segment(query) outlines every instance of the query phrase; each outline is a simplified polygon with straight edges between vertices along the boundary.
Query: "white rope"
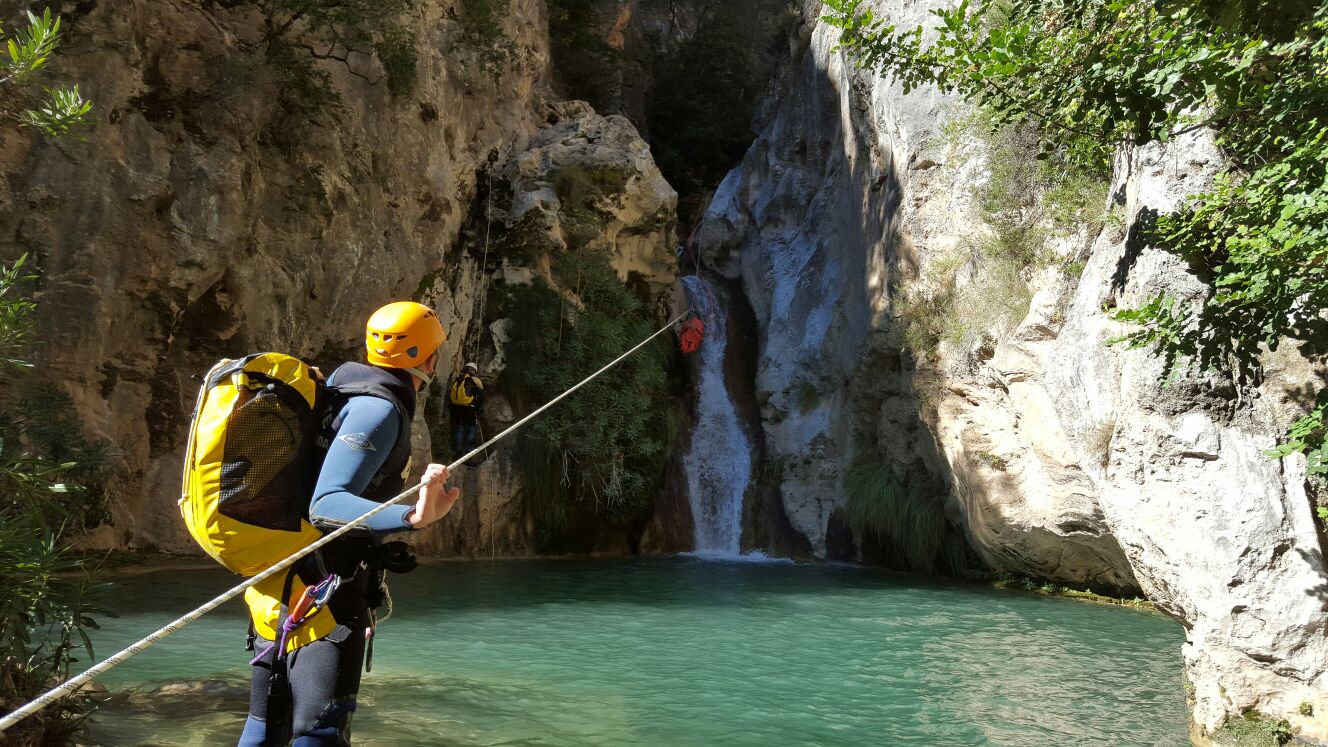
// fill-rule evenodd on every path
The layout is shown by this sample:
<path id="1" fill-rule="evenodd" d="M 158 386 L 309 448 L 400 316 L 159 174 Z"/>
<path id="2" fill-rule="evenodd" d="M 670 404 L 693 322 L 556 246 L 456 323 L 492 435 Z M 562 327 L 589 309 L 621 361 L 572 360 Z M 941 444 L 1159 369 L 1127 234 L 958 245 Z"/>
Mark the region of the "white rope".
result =
<path id="1" fill-rule="evenodd" d="M 484 328 L 484 314 L 490 276 L 487 272 L 487 259 L 490 247 L 490 233 L 492 220 L 491 213 L 493 174 L 494 164 L 490 164 L 488 171 L 488 183 L 486 199 L 486 225 L 483 258 L 478 270 L 477 286 L 483 283 L 483 288 L 479 290 L 480 309 L 477 317 L 480 329 L 476 335 L 472 348 L 471 360 L 477 360 Z"/>
<path id="2" fill-rule="evenodd" d="M 59 699 L 74 692 L 93 679 L 142 651 L 242 593 L 247 589 L 289 568 L 305 556 L 321 548 L 394 505 L 416 495 L 422 483 L 410 488 L 323 537 L 293 555 L 239 584 L 192 611 L 161 628 L 12 712 L 0 718 L 0 733 Z M 684 313 L 608 364 L 449 465 L 449 471 L 480 454 L 592 380 L 607 371 L 668 330 L 687 315 Z"/>

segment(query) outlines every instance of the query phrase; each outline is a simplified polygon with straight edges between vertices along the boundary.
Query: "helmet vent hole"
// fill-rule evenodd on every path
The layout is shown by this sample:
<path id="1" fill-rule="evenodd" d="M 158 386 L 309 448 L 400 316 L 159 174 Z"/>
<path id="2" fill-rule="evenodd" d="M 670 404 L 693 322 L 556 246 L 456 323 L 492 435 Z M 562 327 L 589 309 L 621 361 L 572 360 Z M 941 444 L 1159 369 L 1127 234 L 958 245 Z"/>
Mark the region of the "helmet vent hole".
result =
<path id="1" fill-rule="evenodd" d="M 418 355 L 419 351 L 418 347 L 413 346 L 406 351 L 408 357 L 414 358 Z"/>

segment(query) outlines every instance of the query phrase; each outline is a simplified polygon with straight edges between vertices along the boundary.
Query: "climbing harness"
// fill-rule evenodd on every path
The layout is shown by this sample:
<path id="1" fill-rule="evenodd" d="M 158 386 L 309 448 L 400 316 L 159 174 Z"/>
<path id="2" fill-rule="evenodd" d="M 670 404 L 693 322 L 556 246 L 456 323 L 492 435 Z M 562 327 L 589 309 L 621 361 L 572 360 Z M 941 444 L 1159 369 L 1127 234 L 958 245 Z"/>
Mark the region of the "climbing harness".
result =
<path id="1" fill-rule="evenodd" d="M 136 642 L 0 718 L 0 733 L 27 717 L 79 689 L 87 683 L 244 592 L 249 588 L 289 569 L 303 558 L 317 551 L 395 505 L 415 496 L 424 483 L 418 483 L 266 569 L 247 579 L 190 612 L 167 624 Z M 461 457 L 448 466 L 450 472 L 468 460 L 479 455 L 588 383 L 626 359 L 677 324 L 690 313 L 689 309 L 609 363 Z M 312 609 L 319 598 L 328 599 L 332 592 L 314 592 L 307 608 Z M 304 619 L 308 620 L 312 613 L 305 612 Z"/>
<path id="2" fill-rule="evenodd" d="M 311 617 L 325 607 L 341 584 L 341 576 L 329 573 L 319 584 L 306 588 L 298 601 L 290 609 L 281 626 L 281 634 L 279 640 L 271 644 L 249 662 L 254 665 L 265 657 L 275 647 L 277 660 L 284 659 L 287 653 L 287 644 L 289 635 L 302 625 Z"/>

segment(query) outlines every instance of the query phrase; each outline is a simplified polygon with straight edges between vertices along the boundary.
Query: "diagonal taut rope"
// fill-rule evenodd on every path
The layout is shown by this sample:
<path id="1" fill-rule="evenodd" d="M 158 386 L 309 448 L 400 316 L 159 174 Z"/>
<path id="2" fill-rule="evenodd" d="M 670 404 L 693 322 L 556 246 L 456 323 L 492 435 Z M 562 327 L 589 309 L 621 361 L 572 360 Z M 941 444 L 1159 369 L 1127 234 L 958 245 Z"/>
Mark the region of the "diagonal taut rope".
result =
<path id="1" fill-rule="evenodd" d="M 140 640 L 8 714 L 0 718 L 0 733 L 27 717 L 75 691 L 96 677 L 144 650 L 242 593 L 247 589 L 287 569 L 310 553 L 319 549 L 390 507 L 417 494 L 421 484 L 415 485 L 318 540 L 268 569 L 250 578 Z M 627 358 L 679 322 L 689 313 L 690 309 L 617 358 L 449 465 L 449 471 L 480 454 L 560 401 Z"/>

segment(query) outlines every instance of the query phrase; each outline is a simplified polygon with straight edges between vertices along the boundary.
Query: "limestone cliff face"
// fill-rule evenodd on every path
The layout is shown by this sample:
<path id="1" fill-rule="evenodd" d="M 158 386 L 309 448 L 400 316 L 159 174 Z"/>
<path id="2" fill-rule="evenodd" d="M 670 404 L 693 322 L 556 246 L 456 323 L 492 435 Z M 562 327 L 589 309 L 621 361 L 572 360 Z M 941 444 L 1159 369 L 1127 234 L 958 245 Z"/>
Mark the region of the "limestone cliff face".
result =
<path id="1" fill-rule="evenodd" d="M 964 107 L 925 87 L 906 94 L 893 81 L 849 67 L 834 49 L 835 31 L 818 23 L 812 6 L 789 68 L 767 106 L 757 143 L 722 185 L 697 236 L 707 263 L 740 281 L 757 315 L 757 400 L 761 400 L 766 459 L 778 465 L 786 514 L 819 556 L 843 553 L 844 478 L 856 458 L 879 462 L 950 527 L 962 531 L 984 565 L 998 571 L 1122 590 L 1140 589 L 1187 629 L 1185 656 L 1198 739 L 1214 733 L 1225 718 L 1253 708 L 1289 720 L 1309 738 L 1328 738 L 1328 723 L 1299 713 L 1302 701 L 1322 715 L 1328 691 L 1324 561 L 1300 462 L 1263 457 L 1294 411 L 1296 393 L 1322 376 L 1290 349 L 1265 360 L 1266 377 L 1258 385 L 1221 375 L 1187 375 L 1166 386 L 1156 357 L 1104 344 L 1124 330 L 1105 316 L 1103 305 L 1131 306 L 1159 291 L 1190 298 L 1207 291 L 1178 258 L 1139 240 L 1135 223 L 1150 210 L 1164 211 L 1205 184 L 1222 164 L 1203 136 L 1120 154 L 1113 191 L 1124 225 L 1055 241 L 1058 253 L 1087 262 L 1081 277 L 1068 280 L 1054 271 L 1021 280 L 1035 292 L 1025 315 L 974 345 L 942 344 L 935 358 L 916 360 L 900 339 L 905 297 L 928 297 L 938 266 L 950 267 L 959 286 L 982 282 L 983 266 L 968 259 L 973 241 L 988 232 L 969 186 L 988 176 L 979 142 L 952 126 Z M 932 4 L 880 1 L 878 11 L 905 29 L 924 22 Z"/>
<path id="2" fill-rule="evenodd" d="M 661 175 L 633 125 L 621 116 L 601 117 L 582 101 L 549 104 L 544 117 L 547 124 L 532 135 L 525 147 L 495 168 L 491 196 L 481 208 L 490 218 L 487 228 L 489 251 L 486 258 L 480 234 L 471 251 L 487 264 L 479 291 L 493 297 L 506 287 L 529 284 L 538 276 L 557 286 L 550 274 L 551 258 L 565 251 L 607 252 L 618 277 L 648 297 L 662 325 L 668 293 L 678 274 L 674 250 L 677 195 Z M 533 525 L 522 510 L 523 488 L 507 448 L 499 448 L 477 467 L 462 467 L 462 487 L 474 500 L 465 501 L 434 528 L 413 537 L 415 544 L 431 554 L 449 556 L 536 555 L 540 528 Z M 509 335 L 509 320 L 497 317 L 496 305 L 476 314 L 474 324 L 486 328 L 465 346 L 466 359 L 475 361 L 491 384 L 504 370 L 509 346 L 523 344 Z M 501 389 L 492 390 L 480 425 L 488 436 L 495 435 L 522 416 Z M 595 551 L 625 553 L 633 550 L 627 532 L 609 530 L 587 540 Z M 676 545 L 682 529 L 659 528 L 677 517 L 660 515 L 646 517 L 659 542 Z M 423 297 L 443 304 L 455 281 L 439 277 Z M 443 393 L 435 386 L 428 420 L 436 422 Z M 442 458 L 444 447 L 434 443 L 434 458 Z M 417 446 L 428 442 L 427 432 L 417 437 Z"/>
<path id="3" fill-rule="evenodd" d="M 388 299 L 425 298 L 438 310 L 451 335 L 441 352 L 440 371 L 451 372 L 494 335 L 480 315 L 494 262 L 483 268 L 484 219 L 476 196 L 503 186 L 514 161 L 572 137 L 550 125 L 553 96 L 544 85 L 548 64 L 547 14 L 540 0 L 513 0 L 501 24 L 506 53 L 498 69 L 465 26 L 459 1 L 422 0 L 408 19 L 417 34 L 418 75 L 412 92 L 394 96 L 375 57 L 353 54 L 345 60 L 301 58 L 327 77 L 340 102 L 297 122 L 289 113 L 311 103 L 289 84 L 290 69 L 262 59 L 262 39 L 273 31 L 254 3 L 84 2 L 65 15 L 67 38 L 57 72 L 79 82 L 103 121 L 81 142 L 45 143 L 25 132 L 0 127 L 0 258 L 30 252 L 40 269 L 39 320 L 43 373 L 71 394 L 89 437 L 111 444 L 113 522 L 87 539 L 94 546 L 194 551 L 176 510 L 183 443 L 199 375 L 217 358 L 265 349 L 288 351 L 327 366 L 359 356 L 363 319 Z M 610 230 L 622 266 L 670 279 L 670 266 L 655 255 L 672 241 L 667 184 L 633 191 L 624 178 L 618 198 L 623 220 L 595 222 L 587 230 Z M 614 160 L 625 175 L 652 170 L 648 150 L 630 127 L 615 129 L 586 110 L 570 120 L 635 139 L 636 148 L 602 148 L 581 132 L 580 159 Z M 485 547 L 522 551 L 520 517 L 503 515 L 506 526 L 493 530 L 494 510 L 486 503 L 470 513 L 487 515 L 486 536 L 513 536 Z M 466 524 L 435 537 L 446 552 L 472 552 L 482 527 Z M 482 484 L 493 493 L 512 494 L 514 477 L 497 472 Z M 306 32 L 298 23 L 286 32 L 293 54 L 305 56 Z M 428 457 L 426 424 L 419 421 L 419 458 Z"/>
<path id="4" fill-rule="evenodd" d="M 1045 421 L 1060 424 L 1069 453 L 1090 478 L 1106 523 L 1122 546 L 1143 592 L 1187 628 L 1185 656 L 1196 725 L 1210 732 L 1226 716 L 1252 708 L 1290 719 L 1308 739 L 1328 740 L 1328 584 L 1321 533 L 1315 527 L 1302 458 L 1275 461 L 1264 456 L 1298 412 L 1297 391 L 1311 390 L 1323 376 L 1288 343 L 1284 351 L 1263 357 L 1264 381 L 1242 382 L 1230 372 L 1189 373 L 1168 384 L 1161 361 L 1144 351 L 1121 351 L 1104 343 L 1125 330 L 1105 318 L 1103 306 L 1134 307 L 1162 291 L 1185 300 L 1211 292 L 1176 256 L 1133 239 L 1103 235 L 1096 242 L 1059 334 L 1047 349 L 1041 377 L 1045 400 L 1053 406 Z M 1120 155 L 1116 188 L 1136 226 L 1149 211 L 1171 211 L 1185 196 L 1208 186 L 1221 157 L 1207 136 L 1197 134 L 1162 147 L 1155 145 Z M 1318 718 L 1305 718 L 1300 704 L 1309 702 Z"/>

